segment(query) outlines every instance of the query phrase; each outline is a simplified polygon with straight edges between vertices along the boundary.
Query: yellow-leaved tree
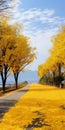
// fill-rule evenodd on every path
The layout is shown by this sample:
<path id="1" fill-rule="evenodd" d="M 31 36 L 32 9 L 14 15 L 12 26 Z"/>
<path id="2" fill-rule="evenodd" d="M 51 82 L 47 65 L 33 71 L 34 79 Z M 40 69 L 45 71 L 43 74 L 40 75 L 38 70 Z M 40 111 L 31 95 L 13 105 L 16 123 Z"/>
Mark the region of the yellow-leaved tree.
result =
<path id="1" fill-rule="evenodd" d="M 14 75 L 16 86 L 17 89 L 18 83 L 17 85 L 18 81 L 18 76 L 20 71 L 24 70 L 25 67 L 33 61 L 35 57 L 35 53 L 34 51 L 35 49 L 30 46 L 29 42 L 29 38 L 25 36 L 20 33 L 21 29 L 22 29 L 20 25 L 16 23 L 17 24 L 11 25 L 9 25 L 7 21 L 8 20 L 2 19 L 4 20 L 0 20 L 0 74 L 2 79 L 2 83 L 3 91 L 5 91 L 5 87 L 7 78 L 12 67 L 12 70 Z"/>
<path id="2" fill-rule="evenodd" d="M 18 79 L 19 73 L 25 69 L 32 61 L 33 63 L 33 61 L 35 57 L 35 48 L 32 48 L 29 43 L 29 38 L 28 37 L 21 34 L 17 37 L 16 44 L 17 46 L 14 52 L 14 54 L 12 58 L 12 66 L 11 66 L 14 76 L 16 87 L 17 90 L 18 86 Z"/>
<path id="3" fill-rule="evenodd" d="M 8 25 L 7 21 L 5 20 L 0 20 L 0 61 L 1 59 L 0 66 L 0 71 L 2 80 L 3 90 L 4 92 L 5 90 L 5 86 L 8 73 L 10 69 L 9 62 L 10 60 L 11 62 L 11 58 L 13 54 L 13 51 L 16 47 L 15 43 L 16 45 L 16 28 L 13 26 Z"/>
<path id="4" fill-rule="evenodd" d="M 58 35 L 57 33 L 54 37 L 53 35 L 52 42 L 53 46 L 50 50 L 50 55 L 48 59 L 47 59 L 45 63 L 44 63 L 38 67 L 38 73 L 40 77 L 42 77 L 46 75 L 50 72 L 52 72 L 54 79 L 56 75 L 58 77 L 56 79 L 58 83 L 59 80 L 59 82 L 58 86 L 60 84 L 63 79 L 63 76 L 62 78 L 65 66 L 65 59 L 64 61 L 65 55 L 65 26 L 62 26 L 58 32 Z M 62 71 L 63 69 L 63 73 Z"/>

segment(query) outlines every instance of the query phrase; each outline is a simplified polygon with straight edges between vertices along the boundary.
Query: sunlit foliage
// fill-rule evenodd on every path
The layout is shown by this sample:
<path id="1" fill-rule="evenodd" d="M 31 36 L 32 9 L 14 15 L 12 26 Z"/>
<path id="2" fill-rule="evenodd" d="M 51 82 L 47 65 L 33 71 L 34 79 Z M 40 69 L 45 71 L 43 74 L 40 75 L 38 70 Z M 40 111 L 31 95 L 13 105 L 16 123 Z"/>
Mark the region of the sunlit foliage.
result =
<path id="1" fill-rule="evenodd" d="M 55 73 L 58 77 L 59 76 L 62 74 L 62 70 L 64 70 L 65 66 L 65 59 L 64 61 L 65 57 L 65 26 L 62 26 L 59 30 L 58 34 L 52 38 L 52 40 L 53 46 L 49 52 L 50 52 L 50 55 L 46 62 L 38 67 L 38 73 L 40 77 L 42 77 L 48 73 L 48 72 L 52 72 L 53 75 L 55 71 Z"/>
<path id="2" fill-rule="evenodd" d="M 4 19 L 0 20 L 0 72 L 2 80 L 3 89 L 5 92 L 5 87 L 6 81 L 10 71 L 11 70 L 13 71 L 16 84 L 16 89 L 17 87 L 17 83 L 18 75 L 20 71 L 24 70 L 24 68 L 34 60 L 35 56 L 35 48 L 33 48 L 30 46 L 29 39 L 28 37 L 23 35 L 22 33 L 21 35 L 22 29 L 20 25 L 16 23 L 13 25 L 9 25 L 7 19 L 3 18 Z"/>

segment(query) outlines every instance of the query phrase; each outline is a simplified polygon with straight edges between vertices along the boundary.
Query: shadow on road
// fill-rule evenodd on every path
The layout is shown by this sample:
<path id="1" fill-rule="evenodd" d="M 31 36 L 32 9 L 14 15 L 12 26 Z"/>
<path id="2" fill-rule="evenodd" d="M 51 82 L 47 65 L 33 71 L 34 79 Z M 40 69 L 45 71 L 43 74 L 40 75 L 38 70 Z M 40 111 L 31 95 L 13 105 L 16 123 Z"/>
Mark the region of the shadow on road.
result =
<path id="1" fill-rule="evenodd" d="M 16 100 L 6 100 L 0 99 L 0 119 L 3 117 L 4 113 L 8 111 L 10 107 L 14 106 L 16 102 Z"/>
<path id="2" fill-rule="evenodd" d="M 45 117 L 41 112 L 37 111 L 36 111 L 32 114 L 37 114 L 36 118 L 33 118 L 31 122 L 28 126 L 23 126 L 27 129 L 25 130 L 32 130 L 34 128 L 40 128 L 44 126 L 50 127 L 50 124 L 49 124 L 45 122 Z"/>
<path id="3" fill-rule="evenodd" d="M 0 121 L 1 119 L 4 115 L 4 113 L 8 111 L 12 106 L 13 108 L 16 103 L 20 98 L 21 97 L 29 90 L 29 86 L 27 86 L 22 90 L 20 90 L 16 92 L 6 96 L 0 98 Z"/>

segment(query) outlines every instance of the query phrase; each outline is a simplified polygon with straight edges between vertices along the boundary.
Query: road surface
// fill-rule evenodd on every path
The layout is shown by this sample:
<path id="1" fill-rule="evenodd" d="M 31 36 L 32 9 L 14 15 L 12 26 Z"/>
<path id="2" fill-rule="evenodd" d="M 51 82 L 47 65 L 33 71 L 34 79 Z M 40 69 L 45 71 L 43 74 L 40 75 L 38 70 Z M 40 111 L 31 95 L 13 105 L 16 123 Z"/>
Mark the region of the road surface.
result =
<path id="1" fill-rule="evenodd" d="M 8 95 L 1 97 L 0 98 L 0 119 L 3 117 L 4 113 L 8 111 L 10 108 L 15 106 L 15 104 L 20 98 L 21 97 L 29 90 L 29 85 L 27 85 L 27 86 L 20 90 L 16 92 L 14 92 Z"/>

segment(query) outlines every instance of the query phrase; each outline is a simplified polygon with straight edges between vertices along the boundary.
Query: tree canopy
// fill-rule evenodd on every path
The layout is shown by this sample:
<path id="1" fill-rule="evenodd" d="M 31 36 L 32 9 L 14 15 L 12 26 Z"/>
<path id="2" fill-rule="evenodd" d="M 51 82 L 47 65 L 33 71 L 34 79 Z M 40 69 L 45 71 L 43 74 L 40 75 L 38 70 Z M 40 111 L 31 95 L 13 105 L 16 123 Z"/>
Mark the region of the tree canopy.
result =
<path id="1" fill-rule="evenodd" d="M 46 62 L 41 65 L 39 65 L 38 69 L 38 73 L 40 77 L 42 77 L 49 73 L 53 75 L 60 76 L 62 75 L 62 69 L 64 73 L 65 65 L 65 59 L 64 61 L 65 55 L 65 26 L 62 26 L 59 30 L 58 34 L 54 36 L 53 37 L 51 41 L 52 41 L 53 46 L 50 50 L 49 53 L 50 51 L 50 56 L 49 57 L 46 61 Z"/>
<path id="2" fill-rule="evenodd" d="M 12 73 L 13 72 L 15 80 L 16 86 L 16 88 L 18 83 L 17 80 L 18 82 L 18 77 L 19 73 L 25 69 L 25 67 L 33 61 L 35 57 L 35 48 L 33 48 L 30 46 L 29 39 L 26 35 L 25 37 L 22 33 L 20 33 L 21 28 L 19 24 L 9 25 L 7 21 L 8 20 L 3 19 L 1 20 L 0 21 L 0 72 L 2 80 L 3 88 L 4 92 L 5 90 L 5 86 L 7 78 L 11 69 Z"/>

